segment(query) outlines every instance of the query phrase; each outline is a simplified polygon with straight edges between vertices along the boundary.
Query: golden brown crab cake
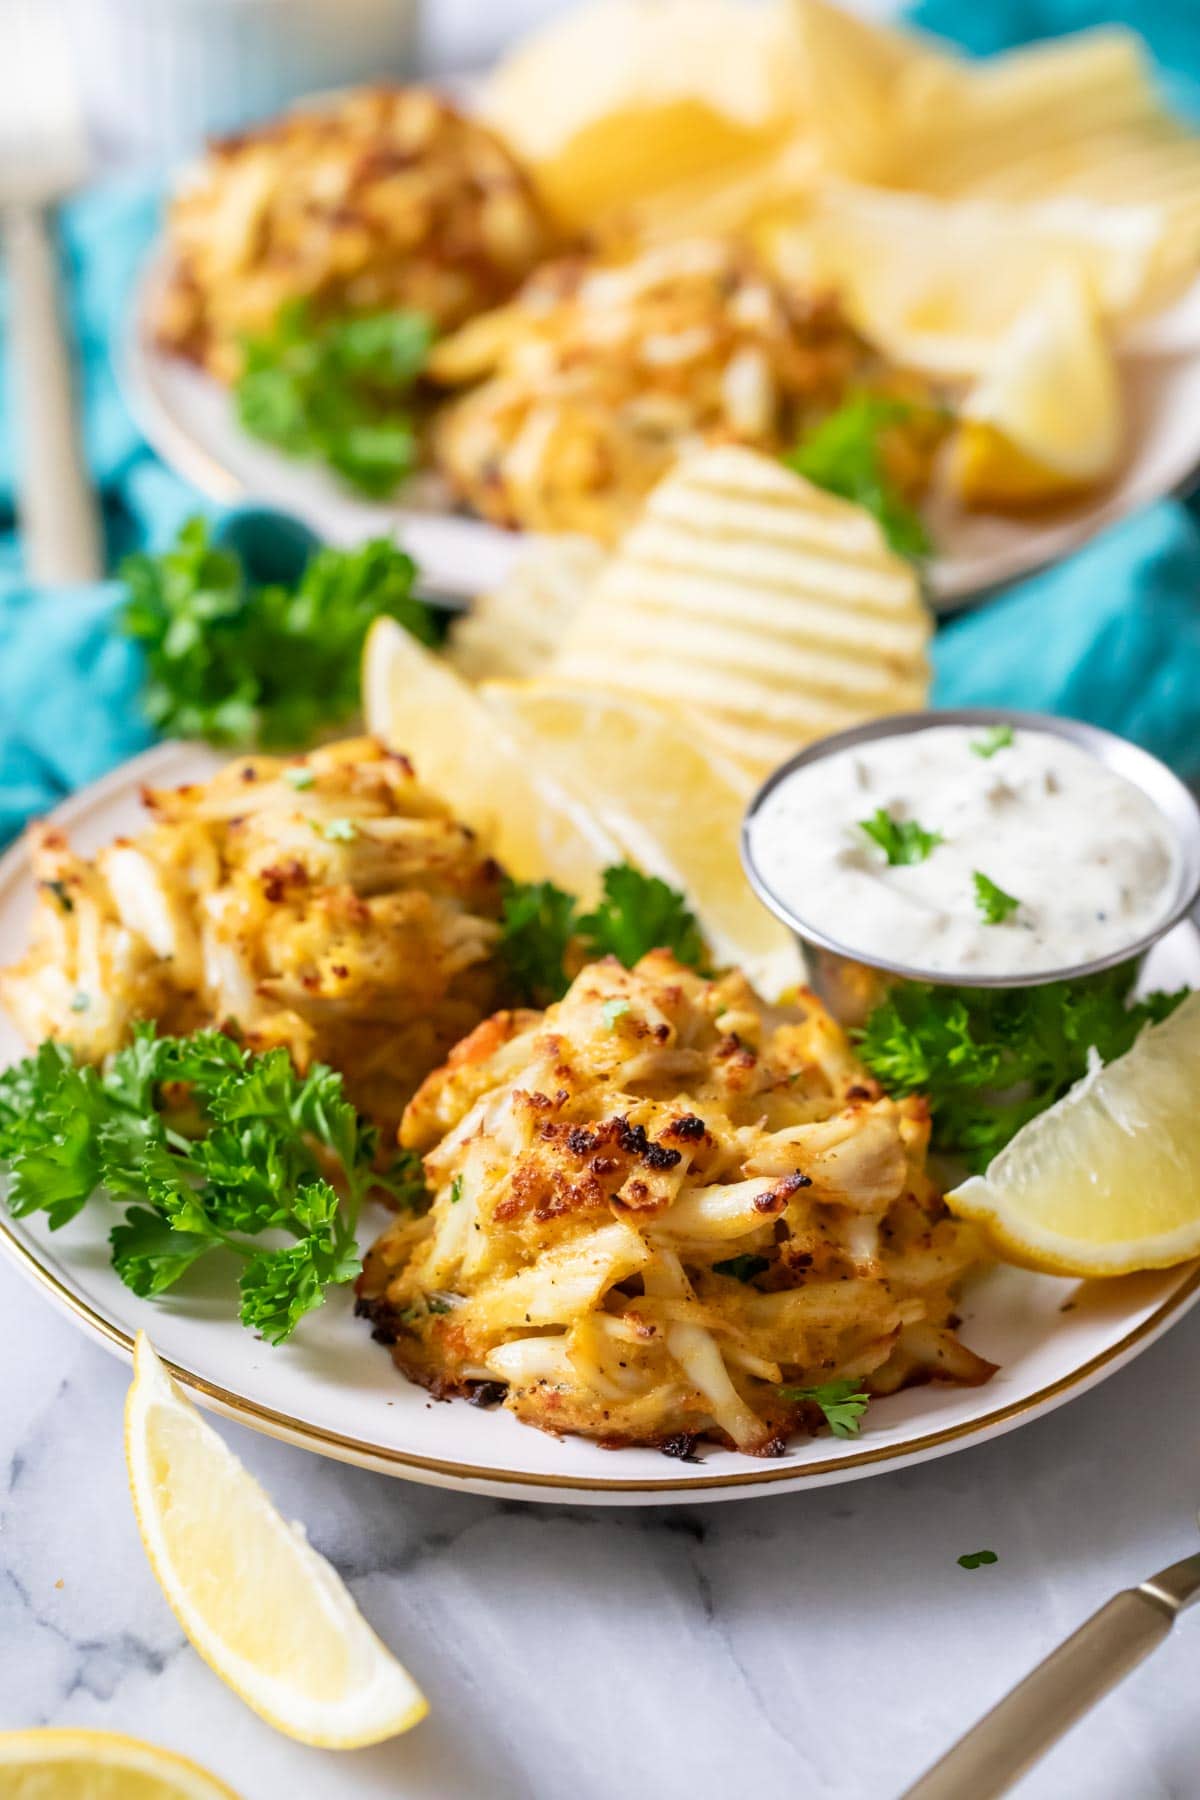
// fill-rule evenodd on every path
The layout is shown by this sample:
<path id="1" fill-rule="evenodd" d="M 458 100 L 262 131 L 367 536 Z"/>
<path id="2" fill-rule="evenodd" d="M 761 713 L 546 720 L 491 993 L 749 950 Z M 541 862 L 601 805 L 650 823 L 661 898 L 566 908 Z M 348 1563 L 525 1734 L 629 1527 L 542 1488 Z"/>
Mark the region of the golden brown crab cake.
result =
<path id="1" fill-rule="evenodd" d="M 733 442 L 778 452 L 793 442 L 804 423 L 837 405 L 851 385 L 868 378 L 873 355 L 831 298 L 806 299 L 776 283 L 744 243 L 722 238 L 698 238 L 651 247 L 619 262 L 577 258 L 540 268 L 507 307 L 473 321 L 433 349 L 431 378 L 469 391 L 441 411 L 434 432 L 434 456 L 456 492 L 477 512 L 501 524 L 543 531 L 573 531 L 611 542 L 636 513 L 639 503 L 684 450 L 709 442 Z"/>
<path id="2" fill-rule="evenodd" d="M 56 833 L 35 834 L 33 856 L 40 889 L 31 950 L 0 977 L 0 996 L 31 1043 L 54 1037 L 94 1062 L 120 1047 L 137 1018 L 153 1018 L 165 1031 L 226 1024 L 254 1049 L 285 1045 L 301 1069 L 317 1059 L 340 1069 L 357 1104 L 391 1132 L 416 1085 L 497 1002 L 494 958 L 502 875 L 471 833 L 420 783 L 407 761 L 366 738 L 326 746 L 301 759 L 244 756 L 210 781 L 144 795 L 155 824 L 135 838 L 112 844 L 90 860 L 73 856 Z"/>
<path id="3" fill-rule="evenodd" d="M 780 1391 L 848 1378 L 877 1394 L 923 1378 L 980 1383 L 993 1369 L 957 1339 L 953 1294 L 979 1253 L 978 1237 L 949 1216 L 924 1166 L 930 1128 L 922 1100 L 891 1101 L 857 1063 L 843 1033 L 809 993 L 789 1012 L 767 1009 L 737 971 L 710 980 L 658 950 L 629 971 L 611 959 L 586 966 L 562 1000 L 541 1015 L 497 1015 L 422 1085 L 405 1115 L 404 1142 L 421 1147 L 434 1204 L 426 1216 L 398 1218 L 367 1255 L 359 1302 L 403 1371 L 439 1392 L 499 1398 L 524 1421 L 615 1443 L 667 1444 L 707 1436 L 760 1455 L 778 1451 L 791 1428 L 820 1421 L 811 1404 Z"/>
<path id="4" fill-rule="evenodd" d="M 285 303 L 304 299 L 324 317 L 399 307 L 420 310 L 444 330 L 505 299 L 551 246 L 545 216 L 524 173 L 497 135 L 428 88 L 382 86 L 356 89 L 212 144 L 175 197 L 168 218 L 169 268 L 152 324 L 159 342 L 230 381 L 241 371 L 243 337 L 268 330 Z"/>

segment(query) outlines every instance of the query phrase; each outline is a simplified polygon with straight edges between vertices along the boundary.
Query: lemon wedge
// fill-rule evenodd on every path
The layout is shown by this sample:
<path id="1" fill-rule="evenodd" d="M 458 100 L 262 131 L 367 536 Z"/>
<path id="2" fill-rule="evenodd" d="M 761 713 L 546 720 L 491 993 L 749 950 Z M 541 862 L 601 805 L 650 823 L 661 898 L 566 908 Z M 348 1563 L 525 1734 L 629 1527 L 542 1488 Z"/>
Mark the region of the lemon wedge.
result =
<path id="1" fill-rule="evenodd" d="M 957 1214 L 978 1221 L 1003 1257 L 1047 1273 L 1095 1277 L 1173 1265 L 1200 1255 L 1200 1115 L 1195 1102 L 1200 1083 L 1200 993 L 1187 998 L 1166 1021 L 1146 1028 L 1125 1055 L 1089 1073 L 1056 1104 L 1026 1125 L 995 1158 L 983 1175 L 971 1178 L 947 1196 Z"/>
<path id="2" fill-rule="evenodd" d="M 300 1527 L 287 1525 L 263 1491 L 169 1376 L 144 1333 L 138 1333 L 125 1422 L 126 1455 L 137 1523 L 152 1569 L 180 1623 L 202 1658 L 269 1724 L 304 1743 L 337 1750 L 372 1744 L 406 1731 L 429 1710 L 419 1689 L 366 1623 L 333 1568 L 309 1546 Z"/>
<path id="3" fill-rule="evenodd" d="M 773 998 L 803 978 L 795 940 L 754 895 L 742 870 L 737 849 L 742 815 L 755 787 L 754 777 L 707 742 L 696 722 L 666 708 L 617 693 L 564 682 L 533 680 L 526 682 L 487 682 L 478 691 L 488 710 L 510 730 L 528 739 L 536 762 L 554 767 L 587 801 L 604 826 L 641 868 L 684 890 L 718 962 L 742 966 L 760 991 Z"/>
<path id="4" fill-rule="evenodd" d="M 193 1762 L 157 1746 L 114 1733 L 82 1729 L 33 1729 L 0 1733 L 0 1790 L 7 1800 L 239 1800 L 233 1790 Z"/>
<path id="5" fill-rule="evenodd" d="M 1047 502 L 1103 481 L 1115 471 L 1122 448 L 1122 407 L 1116 366 L 1095 307 L 1080 279 L 1062 269 L 1045 284 L 1034 301 L 1020 314 L 997 347 L 991 369 L 964 402 L 950 467 L 951 481 L 965 505 L 1002 508 Z"/>
<path id="6" fill-rule="evenodd" d="M 372 628 L 365 647 L 362 685 L 368 730 L 411 758 L 419 777 L 446 801 L 460 820 L 475 828 L 511 875 L 522 880 L 550 879 L 590 903 L 598 894 L 602 868 L 622 860 L 622 849 L 578 797 L 490 710 L 444 660 L 426 649 L 392 620 L 380 619 Z"/>

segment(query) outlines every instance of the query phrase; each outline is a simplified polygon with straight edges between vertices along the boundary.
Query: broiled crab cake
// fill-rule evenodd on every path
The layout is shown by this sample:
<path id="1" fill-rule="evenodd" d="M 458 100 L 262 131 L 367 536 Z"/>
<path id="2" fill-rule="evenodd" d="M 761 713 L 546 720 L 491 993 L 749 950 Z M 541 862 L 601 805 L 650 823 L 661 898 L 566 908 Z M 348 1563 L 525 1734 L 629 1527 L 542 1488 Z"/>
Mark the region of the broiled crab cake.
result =
<path id="1" fill-rule="evenodd" d="M 356 89 L 326 103 L 297 109 L 263 126 L 215 142 L 175 197 L 168 216 L 169 272 L 155 309 L 153 329 L 160 344 L 202 364 L 224 381 L 241 371 L 241 338 L 268 329 L 286 302 L 304 298 L 323 316 L 392 308 L 418 308 L 444 330 L 505 299 L 550 247 L 549 229 L 529 181 L 499 138 L 430 89 L 383 87 Z"/>
<path id="2" fill-rule="evenodd" d="M 73 853 L 60 832 L 35 826 L 30 857 L 39 889 L 29 952 L 0 975 L 0 997 L 30 1044 L 54 1038 L 97 1062 L 126 1042 L 135 1019 L 153 1018 L 165 1032 L 226 1025 L 254 1050 L 285 1045 L 300 1069 L 321 1060 L 340 1070 L 355 1104 L 392 1132 L 415 1086 L 498 1000 L 493 956 L 500 905 L 500 871 L 440 801 L 420 785 L 407 761 L 368 738 L 329 745 L 301 759 L 243 756 L 210 781 L 143 795 L 155 823 L 136 838 L 119 840 L 91 859 Z"/>
<path id="3" fill-rule="evenodd" d="M 702 238 L 653 247 L 616 264 L 579 257 L 540 268 L 508 306 L 474 321 L 435 347 L 428 368 L 433 380 L 470 390 L 440 411 L 434 430 L 434 457 L 455 491 L 473 510 L 503 525 L 550 531 L 576 531 L 610 542 L 636 513 L 639 503 L 682 452 L 699 444 L 723 440 L 778 452 L 793 443 L 804 423 L 837 405 L 852 384 L 864 381 L 874 366 L 873 354 L 831 298 L 804 300 L 775 282 L 747 246 L 734 240 Z"/>
<path id="4" fill-rule="evenodd" d="M 924 1168 L 930 1123 L 921 1099 L 889 1100 L 857 1062 L 842 1031 L 810 994 L 786 1014 L 769 1012 L 738 972 L 707 980 L 658 950 L 627 971 L 611 958 L 584 968 L 563 1000 L 543 1013 L 503 1012 L 485 1021 L 422 1086 L 405 1112 L 401 1142 L 422 1152 L 435 1203 L 424 1217 L 399 1216 L 366 1256 L 359 1303 L 405 1373 L 439 1393 L 498 1397 L 525 1422 L 622 1444 L 670 1445 L 710 1437 L 755 1454 L 777 1454 L 791 1430 L 820 1423 L 820 1411 L 778 1391 L 850 1376 L 875 1395 L 927 1378 L 978 1384 L 993 1370 L 956 1337 L 955 1286 L 980 1254 L 975 1231 L 950 1217 Z"/>

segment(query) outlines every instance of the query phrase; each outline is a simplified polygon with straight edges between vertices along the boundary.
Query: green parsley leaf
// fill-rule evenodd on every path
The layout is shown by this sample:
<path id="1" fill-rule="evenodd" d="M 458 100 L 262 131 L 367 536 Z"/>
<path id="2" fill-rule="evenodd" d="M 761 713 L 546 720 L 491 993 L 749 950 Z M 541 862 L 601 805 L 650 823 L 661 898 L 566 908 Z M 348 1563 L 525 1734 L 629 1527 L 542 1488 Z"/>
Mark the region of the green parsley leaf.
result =
<path id="1" fill-rule="evenodd" d="M 779 1389 L 780 1398 L 792 1402 L 812 1401 L 820 1408 L 833 1435 L 844 1438 L 858 1435 L 861 1429 L 861 1420 L 870 1402 L 870 1396 L 860 1389 L 858 1382 L 852 1378 L 840 1378 L 825 1384 L 813 1387 L 783 1387 Z"/>
<path id="2" fill-rule="evenodd" d="M 700 969 L 706 962 L 706 951 L 700 929 L 682 894 L 657 877 L 645 875 L 628 863 L 607 868 L 603 874 L 603 898 L 595 909 L 578 920 L 578 930 L 589 959 L 612 953 L 627 967 L 632 967 L 644 955 L 658 947 L 670 950 L 681 963 Z"/>
<path id="3" fill-rule="evenodd" d="M 52 879 L 40 884 L 54 894 L 62 910 L 67 913 L 74 913 L 75 903 L 64 881 L 57 879 Z"/>
<path id="4" fill-rule="evenodd" d="M 986 1549 L 975 1552 L 960 1555 L 957 1560 L 959 1566 L 965 1569 L 972 1570 L 984 1565 L 995 1564 L 998 1560 L 997 1554 L 993 1551 Z"/>
<path id="5" fill-rule="evenodd" d="M 377 1188 L 418 1206 L 424 1193 L 418 1165 L 407 1153 L 382 1174 L 373 1167 L 378 1135 L 345 1098 L 340 1076 L 319 1063 L 301 1077 L 282 1048 L 256 1056 L 217 1031 L 160 1039 L 144 1025 L 104 1071 L 76 1065 L 64 1047 L 50 1043 L 0 1078 L 0 1157 L 11 1169 L 7 1203 L 16 1217 L 42 1211 L 55 1230 L 91 1203 L 118 1209 L 109 1244 L 117 1274 L 139 1295 L 156 1298 L 210 1254 L 242 1258 L 241 1317 L 271 1342 L 283 1341 L 332 1286 L 351 1280 L 360 1267 L 353 1233 L 364 1195 Z M 263 1245 L 254 1240 L 269 1231 L 292 1237 L 293 1243 Z"/>
<path id="6" fill-rule="evenodd" d="M 335 818 L 324 822 L 313 820 L 312 823 L 315 830 L 328 841 L 336 843 L 352 843 L 358 835 L 358 829 L 354 820 L 347 818 Z"/>
<path id="7" fill-rule="evenodd" d="M 1014 728 L 1009 724 L 999 724 L 986 728 L 979 738 L 971 740 L 970 748 L 979 757 L 989 759 L 1003 748 L 1011 747 L 1014 741 Z"/>
<path id="8" fill-rule="evenodd" d="M 70 1002 L 70 1011 L 77 1014 L 85 1012 L 91 1007 L 91 996 L 83 990 L 79 990 L 74 993 Z"/>
<path id="9" fill-rule="evenodd" d="M 757 1275 L 767 1270 L 770 1266 L 769 1259 L 758 1255 L 746 1253 L 712 1264 L 713 1272 L 727 1276 L 747 1284 Z"/>
<path id="10" fill-rule="evenodd" d="M 1091 1048 L 1107 1063 L 1127 1051 L 1145 1024 L 1167 1017 L 1187 991 L 1130 1000 L 1136 970 L 1129 965 L 1084 978 L 1027 988 L 975 989 L 906 982 L 894 985 L 855 1035 L 861 1060 L 887 1091 L 898 1097 L 918 1091 L 928 1097 L 935 1149 L 964 1159 L 972 1170 L 981 1170 L 1024 1124 L 1061 1098 L 1086 1072 Z"/>
<path id="11" fill-rule="evenodd" d="M 151 723 L 162 732 L 219 744 L 282 749 L 304 747 L 322 730 L 344 723 L 359 710 L 361 653 L 367 632 L 376 617 L 389 616 L 426 644 L 437 637 L 429 611 L 412 597 L 413 563 L 390 539 L 375 539 L 351 551 L 323 548 L 312 557 L 295 587 L 250 584 L 237 557 L 212 545 L 207 522 L 197 517 L 184 525 L 173 548 L 160 555 L 138 554 L 126 559 L 119 572 L 128 592 L 120 627 L 143 648 L 146 670 L 142 704 Z"/>
<path id="12" fill-rule="evenodd" d="M 882 849 L 889 866 L 911 865 L 923 862 L 943 839 L 941 833 L 927 831 L 914 820 L 896 820 L 881 806 L 870 818 L 858 822 L 858 827 Z"/>
<path id="13" fill-rule="evenodd" d="M 452 1179 L 449 1192 L 449 1199 L 451 1204 L 456 1204 L 463 1199 L 463 1180 L 461 1174 L 456 1174 Z"/>
<path id="14" fill-rule="evenodd" d="M 316 778 L 313 770 L 303 766 L 284 769 L 283 775 L 286 782 L 295 790 L 302 791 L 310 789 L 314 786 Z"/>
<path id="15" fill-rule="evenodd" d="M 576 927 L 576 903 L 570 894 L 550 882 L 522 883 L 506 880 L 503 893 L 499 953 L 515 992 L 526 1002 L 542 1007 L 561 997 L 570 983 L 565 964 Z"/>
<path id="16" fill-rule="evenodd" d="M 928 555 L 932 545 L 919 513 L 900 494 L 888 472 L 884 445 L 888 430 L 911 421 L 916 408 L 909 402 L 861 393 L 850 397 L 841 407 L 816 425 L 784 459 L 791 468 L 818 486 L 864 507 L 876 518 L 890 547 L 904 557 L 918 561 Z"/>
<path id="17" fill-rule="evenodd" d="M 1018 910 L 1021 903 L 1019 899 L 1005 892 L 985 874 L 980 871 L 974 871 L 972 876 L 976 905 L 985 922 L 992 925 L 1002 923 Z"/>
<path id="18" fill-rule="evenodd" d="M 525 884 L 507 881 L 503 898 L 499 954 L 507 969 L 513 991 L 523 1002 L 544 1006 L 561 997 L 571 982 L 571 962 L 614 955 L 628 968 L 654 948 L 668 948 L 684 964 L 703 969 L 706 964 L 706 950 L 700 929 L 682 894 L 658 878 L 645 875 L 628 863 L 607 868 L 603 875 L 603 898 L 592 912 L 580 915 L 574 897 L 549 882 Z M 629 1003 L 614 999 L 607 1006 L 624 1008 Z M 610 1028 L 620 1014 L 604 1015 Z"/>
<path id="19" fill-rule="evenodd" d="M 602 1010 L 605 1024 L 610 1031 L 614 1030 L 619 1020 L 630 1012 L 630 1002 L 623 998 L 614 998 L 605 1002 Z"/>
<path id="20" fill-rule="evenodd" d="M 321 320 L 304 299 L 282 307 L 271 331 L 243 342 L 244 367 L 234 392 L 242 427 L 292 456 L 326 461 L 348 484 L 371 498 L 386 498 L 415 469 L 419 436 L 406 406 L 434 339 L 431 320 L 414 311 L 385 311 L 347 319 Z"/>

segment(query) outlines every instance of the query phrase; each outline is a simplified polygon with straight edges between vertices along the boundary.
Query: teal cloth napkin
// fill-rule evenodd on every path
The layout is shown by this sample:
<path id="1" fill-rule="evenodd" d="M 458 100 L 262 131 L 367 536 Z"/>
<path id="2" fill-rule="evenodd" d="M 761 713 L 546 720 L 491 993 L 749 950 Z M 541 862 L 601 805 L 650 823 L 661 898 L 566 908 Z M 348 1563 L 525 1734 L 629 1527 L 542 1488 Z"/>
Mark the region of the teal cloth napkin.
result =
<path id="1" fill-rule="evenodd" d="M 945 624 L 934 641 L 935 704 L 1012 706 L 1072 714 L 1109 727 L 1147 746 L 1191 780 L 1200 779 L 1200 523 L 1181 502 L 1163 502 L 1106 533 L 1063 565 L 1020 584 L 998 600 Z M 146 745 L 150 735 L 139 713 L 139 655 L 113 627 L 121 593 L 112 581 L 92 589 L 35 593 L 22 580 L 14 528 L 12 471 L 16 448 L 0 429 L 0 842 L 74 788 Z M 86 193 L 62 211 L 63 260 L 78 342 L 87 454 L 102 499 L 110 564 L 138 545 L 163 546 L 202 500 L 152 456 L 121 399 L 115 371 L 131 285 L 159 222 L 158 186 L 125 182 Z M 1177 104 L 1200 112 L 1200 8 L 1177 6 L 1174 0 L 1102 10 L 1091 0 L 925 0 L 912 16 L 922 26 L 979 53 L 1121 17 L 1148 36 Z M 272 522 L 258 518 L 234 522 L 240 548 L 251 553 Z M 12 418 L 0 374 L 0 422 Z"/>

